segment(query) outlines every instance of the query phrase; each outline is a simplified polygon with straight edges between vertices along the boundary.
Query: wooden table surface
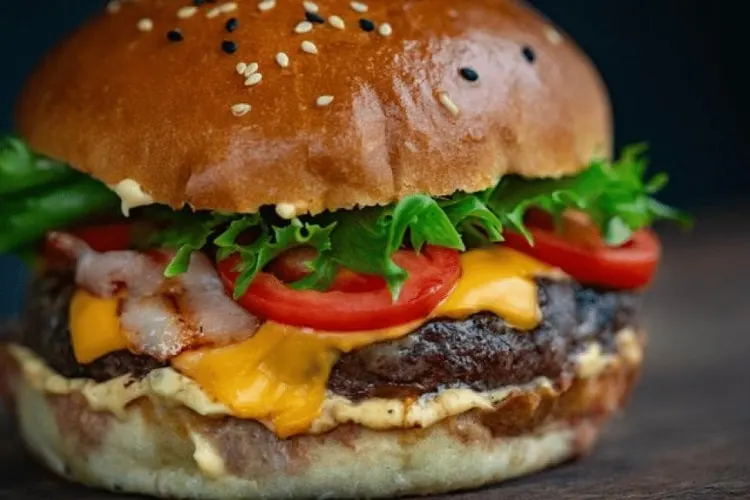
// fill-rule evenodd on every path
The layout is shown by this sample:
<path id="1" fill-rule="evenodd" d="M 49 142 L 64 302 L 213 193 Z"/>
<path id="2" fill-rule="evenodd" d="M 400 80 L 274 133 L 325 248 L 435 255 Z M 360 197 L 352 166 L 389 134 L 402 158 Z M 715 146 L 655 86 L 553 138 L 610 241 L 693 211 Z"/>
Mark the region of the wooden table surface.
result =
<path id="1" fill-rule="evenodd" d="M 511 499 L 678 498 L 683 499 L 750 498 L 750 292 L 750 211 L 741 210 L 731 214 L 706 215 L 690 237 L 667 232 L 665 240 L 665 261 L 658 281 L 647 300 L 647 323 L 650 328 L 650 341 L 644 375 L 627 411 L 609 425 L 593 455 L 584 460 L 498 487 L 440 498 L 466 500 Z M 0 498 L 107 500 L 133 498 L 88 490 L 62 482 L 35 464 L 24 452 L 12 430 L 10 419 L 0 413 Z"/>

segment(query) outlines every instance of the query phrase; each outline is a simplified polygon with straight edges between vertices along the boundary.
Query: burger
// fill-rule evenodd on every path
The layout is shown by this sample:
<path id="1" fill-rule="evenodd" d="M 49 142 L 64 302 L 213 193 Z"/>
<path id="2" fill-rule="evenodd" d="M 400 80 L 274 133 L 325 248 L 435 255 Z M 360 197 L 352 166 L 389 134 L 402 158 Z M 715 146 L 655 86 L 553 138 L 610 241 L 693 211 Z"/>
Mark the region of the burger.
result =
<path id="1" fill-rule="evenodd" d="M 623 406 L 639 373 L 645 335 L 638 317 L 641 293 L 655 274 L 661 246 L 650 226 L 656 219 L 685 219 L 682 214 L 651 197 L 666 183 L 665 175 L 646 176 L 645 148 L 635 146 L 613 155 L 611 112 L 605 88 L 590 61 L 564 33 L 524 3 L 507 0 L 258 1 L 116 0 L 47 56 L 30 79 L 17 105 L 17 136 L 4 138 L 0 155 L 0 251 L 25 256 L 33 274 L 17 331 L 4 344 L 3 370 L 23 438 L 31 452 L 60 476 L 95 487 L 157 496 L 201 499 L 323 497 L 382 497 L 443 492 L 476 487 L 535 472 L 587 453 L 606 419 Z"/>

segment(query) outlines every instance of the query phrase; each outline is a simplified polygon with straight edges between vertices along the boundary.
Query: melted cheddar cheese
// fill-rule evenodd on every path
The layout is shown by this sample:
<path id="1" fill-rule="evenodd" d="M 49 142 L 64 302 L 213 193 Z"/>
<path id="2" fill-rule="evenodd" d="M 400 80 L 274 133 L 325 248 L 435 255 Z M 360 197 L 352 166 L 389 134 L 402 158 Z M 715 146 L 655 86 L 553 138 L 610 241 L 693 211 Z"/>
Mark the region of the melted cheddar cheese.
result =
<path id="1" fill-rule="evenodd" d="M 486 249 L 477 249 L 462 254 L 462 277 L 452 292 L 433 313 L 431 317 L 447 317 L 457 319 L 462 319 L 482 311 L 491 312 L 502 318 L 511 325 L 522 330 L 530 330 L 537 326 L 541 318 L 541 312 L 538 304 L 537 287 L 532 277 L 552 271 L 549 267 L 526 255 L 500 246 Z"/>
<path id="2" fill-rule="evenodd" d="M 71 300 L 69 315 L 69 326 L 74 354 L 78 363 L 85 364 L 91 363 L 105 355 L 128 348 L 128 344 L 125 336 L 122 332 L 118 313 L 119 298 L 99 298 L 82 289 L 78 289 Z"/>
<path id="3" fill-rule="evenodd" d="M 382 341 L 403 337 L 431 319 L 442 317 L 461 319 L 482 311 L 493 312 L 517 328 L 527 330 L 534 328 L 541 319 L 534 276 L 551 272 L 549 267 L 525 255 L 503 247 L 468 251 L 462 257 L 462 276 L 455 288 L 429 317 L 402 326 L 375 331 L 337 333 L 298 328 L 267 321 L 254 336 L 240 343 L 224 347 L 206 348 L 184 353 L 172 360 L 172 367 L 196 382 L 218 402 L 231 409 L 233 416 L 263 420 L 282 438 L 308 430 L 320 413 L 325 398 L 328 377 L 340 354 Z M 104 355 L 128 347 L 117 317 L 117 300 L 99 299 L 79 290 L 71 306 L 71 330 L 77 359 L 82 363 L 90 362 Z"/>
<path id="4" fill-rule="evenodd" d="M 422 323 L 418 322 L 384 330 L 342 334 L 314 332 L 267 321 L 253 337 L 235 345 L 218 348 L 208 348 L 182 354 L 171 361 L 173 367 L 196 382 L 221 403 L 230 408 L 235 416 L 269 421 L 279 436 L 286 437 L 305 431 L 320 413 L 326 394 L 326 385 L 332 368 L 341 352 L 347 352 L 384 340 L 403 337 Z"/>

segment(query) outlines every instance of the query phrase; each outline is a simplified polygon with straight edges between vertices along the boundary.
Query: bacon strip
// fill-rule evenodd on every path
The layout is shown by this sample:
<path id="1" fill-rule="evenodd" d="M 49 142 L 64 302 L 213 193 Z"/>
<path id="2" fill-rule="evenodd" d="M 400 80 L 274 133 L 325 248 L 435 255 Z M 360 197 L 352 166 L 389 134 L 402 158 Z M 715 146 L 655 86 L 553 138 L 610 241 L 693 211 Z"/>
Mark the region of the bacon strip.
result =
<path id="1" fill-rule="evenodd" d="M 194 253 L 186 273 L 171 279 L 164 278 L 163 273 L 169 254 L 163 260 L 137 251 L 95 252 L 86 243 L 72 235 L 63 233 L 51 233 L 49 237 L 51 244 L 76 262 L 76 283 L 93 294 L 103 297 L 112 297 L 120 291 L 125 291 L 121 309 L 121 324 L 134 352 L 148 355 L 161 361 L 166 361 L 186 350 L 207 346 L 220 346 L 242 341 L 253 335 L 260 326 L 260 321 L 229 297 L 211 261 L 203 253 Z"/>

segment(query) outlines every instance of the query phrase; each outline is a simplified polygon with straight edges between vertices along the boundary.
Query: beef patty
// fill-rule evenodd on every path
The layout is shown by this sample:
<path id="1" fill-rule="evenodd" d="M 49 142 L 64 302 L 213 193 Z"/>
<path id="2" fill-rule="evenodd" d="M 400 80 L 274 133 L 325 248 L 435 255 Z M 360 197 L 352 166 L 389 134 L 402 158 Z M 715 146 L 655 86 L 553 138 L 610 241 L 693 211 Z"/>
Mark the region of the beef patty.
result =
<path id="1" fill-rule="evenodd" d="M 355 400 L 372 397 L 408 397 L 431 392 L 442 387 L 461 386 L 479 390 L 489 390 L 512 384 L 524 384 L 539 376 L 555 379 L 571 370 L 573 356 L 583 350 L 587 342 L 594 340 L 600 343 L 605 352 L 613 351 L 615 333 L 626 327 L 635 326 L 640 303 L 640 296 L 631 292 L 615 292 L 584 287 L 575 283 L 538 279 L 539 300 L 543 316 L 542 324 L 530 332 L 516 330 L 494 314 L 480 313 L 464 320 L 436 319 L 422 326 L 404 338 L 380 343 L 342 356 L 333 369 L 328 385 L 333 392 Z M 139 378 L 164 365 L 149 357 L 134 355 L 126 351 L 110 354 L 89 365 L 79 365 L 74 358 L 68 326 L 68 307 L 75 288 L 73 272 L 52 270 L 39 275 L 30 286 L 19 342 L 35 351 L 56 371 L 68 378 L 83 377 L 103 381 L 129 373 Z"/>

